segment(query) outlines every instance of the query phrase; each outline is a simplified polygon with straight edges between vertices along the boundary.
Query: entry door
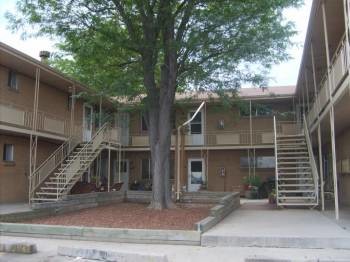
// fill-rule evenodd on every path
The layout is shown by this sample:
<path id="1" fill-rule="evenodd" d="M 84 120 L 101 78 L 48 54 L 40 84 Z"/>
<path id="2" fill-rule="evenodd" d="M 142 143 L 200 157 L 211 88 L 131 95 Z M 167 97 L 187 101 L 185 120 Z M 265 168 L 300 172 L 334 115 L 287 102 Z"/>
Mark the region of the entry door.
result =
<path id="1" fill-rule="evenodd" d="M 188 162 L 188 191 L 190 192 L 194 192 L 199 190 L 201 186 L 205 183 L 205 173 L 204 160 L 202 159 L 189 159 Z"/>
<path id="2" fill-rule="evenodd" d="M 121 130 L 121 144 L 124 145 L 129 145 L 129 126 L 130 118 L 129 113 L 125 112 L 121 112 L 116 114 L 116 127 L 120 128 Z"/>
<path id="3" fill-rule="evenodd" d="M 189 124 L 189 134 L 190 144 L 193 145 L 203 145 L 204 141 L 203 130 L 203 126 L 202 113 L 201 110 Z M 188 119 L 191 119 L 195 112 L 193 111 L 194 112 L 190 112 L 188 116 Z"/>
<path id="4" fill-rule="evenodd" d="M 84 105 L 83 120 L 83 140 L 86 141 L 90 141 L 92 137 L 93 116 L 93 110 L 92 106 L 86 104 Z"/>
<path id="5" fill-rule="evenodd" d="M 129 161 L 124 159 L 125 160 L 121 160 L 120 171 L 120 179 L 123 184 L 122 189 L 128 190 L 129 178 Z M 115 184 L 119 182 L 119 162 L 117 159 L 115 162 L 115 168 L 113 180 Z"/>

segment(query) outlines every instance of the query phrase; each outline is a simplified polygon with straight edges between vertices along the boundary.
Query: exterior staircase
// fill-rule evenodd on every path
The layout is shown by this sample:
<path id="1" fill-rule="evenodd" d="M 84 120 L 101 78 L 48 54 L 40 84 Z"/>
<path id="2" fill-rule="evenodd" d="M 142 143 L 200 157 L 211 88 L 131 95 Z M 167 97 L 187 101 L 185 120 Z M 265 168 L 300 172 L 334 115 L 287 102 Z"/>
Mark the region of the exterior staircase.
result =
<path id="1" fill-rule="evenodd" d="M 34 173 L 30 180 L 30 202 L 35 203 L 52 202 L 61 200 L 69 193 L 71 189 L 101 152 L 105 148 L 109 145 L 114 145 L 111 142 L 112 131 L 109 123 L 105 123 L 95 134 L 89 142 L 79 143 L 73 143 L 72 140 L 68 141 L 55 151 Z M 69 143 L 70 144 L 69 149 L 65 149 Z"/>
<path id="2" fill-rule="evenodd" d="M 275 145 L 276 167 L 276 201 L 278 206 L 286 206 L 313 207 L 318 205 L 318 174 L 313 153 L 310 139 L 307 128 L 304 122 L 304 129 L 295 128 L 296 132 L 287 134 L 284 133 L 280 130 L 276 130 L 276 126 L 278 126 L 275 119 Z"/>

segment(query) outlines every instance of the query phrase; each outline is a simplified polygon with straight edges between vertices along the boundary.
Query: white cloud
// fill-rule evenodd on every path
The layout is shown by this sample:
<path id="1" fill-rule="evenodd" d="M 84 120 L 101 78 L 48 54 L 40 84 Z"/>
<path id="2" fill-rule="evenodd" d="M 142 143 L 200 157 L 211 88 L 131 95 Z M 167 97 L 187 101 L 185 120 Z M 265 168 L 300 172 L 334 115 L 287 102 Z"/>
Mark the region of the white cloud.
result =
<path id="1" fill-rule="evenodd" d="M 282 63 L 278 65 L 273 66 L 270 75 L 272 79 L 269 83 L 269 85 L 292 85 L 296 84 L 303 47 L 305 37 L 307 28 L 307 24 L 312 2 L 312 0 L 305 0 L 305 5 L 298 9 L 292 9 L 286 10 L 285 14 L 286 18 L 295 22 L 297 32 L 299 33 L 292 39 L 298 46 L 291 47 L 288 51 L 292 58 L 288 61 Z M 0 41 L 33 57 L 39 60 L 39 53 L 41 50 L 54 51 L 56 50 L 54 41 L 44 37 L 36 38 L 31 38 L 24 40 L 21 39 L 21 33 L 12 33 L 7 28 L 7 22 L 3 15 L 8 11 L 14 12 L 16 0 L 0 0 Z"/>

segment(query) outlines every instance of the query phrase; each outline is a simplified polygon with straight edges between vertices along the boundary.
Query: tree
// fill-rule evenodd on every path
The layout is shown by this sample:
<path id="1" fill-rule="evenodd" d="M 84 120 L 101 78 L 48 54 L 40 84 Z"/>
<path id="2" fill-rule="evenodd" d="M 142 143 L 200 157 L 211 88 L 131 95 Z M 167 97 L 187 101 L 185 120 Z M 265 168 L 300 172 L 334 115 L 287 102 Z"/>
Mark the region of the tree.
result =
<path id="1" fill-rule="evenodd" d="M 294 33 L 292 23 L 284 20 L 282 11 L 286 8 L 298 6 L 302 0 L 73 0 L 19 0 L 17 3 L 18 15 L 7 14 L 11 27 L 15 30 L 33 24 L 37 34 L 58 37 L 60 41 L 61 57 L 55 60 L 54 65 L 82 81 L 95 87 L 109 90 L 113 94 L 124 95 L 131 97 L 141 94 L 147 94 L 143 101 L 147 109 L 146 119 L 148 124 L 153 174 L 153 194 L 151 206 L 157 209 L 168 208 L 171 204 L 169 177 L 170 162 L 171 128 L 170 117 L 176 91 L 200 88 L 217 91 L 237 89 L 243 81 L 258 84 L 264 83 L 266 70 L 273 64 L 288 58 L 286 48 L 290 43 L 290 38 Z"/>

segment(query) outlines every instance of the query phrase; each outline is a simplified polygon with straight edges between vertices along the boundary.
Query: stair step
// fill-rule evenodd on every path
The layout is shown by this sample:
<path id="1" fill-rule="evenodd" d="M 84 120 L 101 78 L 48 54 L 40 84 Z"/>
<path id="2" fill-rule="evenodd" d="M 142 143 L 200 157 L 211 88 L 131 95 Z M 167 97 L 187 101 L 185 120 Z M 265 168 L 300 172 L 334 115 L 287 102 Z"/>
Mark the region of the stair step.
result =
<path id="1" fill-rule="evenodd" d="M 307 157 L 300 157 L 294 156 L 296 157 L 278 157 L 278 160 L 305 160 L 309 159 L 308 155 Z"/>
<path id="2" fill-rule="evenodd" d="M 57 188 L 58 187 L 40 187 L 40 190 L 54 190 L 63 189 L 61 187 Z"/>
<path id="3" fill-rule="evenodd" d="M 312 187 L 315 185 L 313 184 L 303 184 L 299 183 L 301 184 L 297 184 L 293 183 L 295 184 L 278 184 L 278 187 Z"/>
<path id="4" fill-rule="evenodd" d="M 279 163 L 278 161 L 278 165 L 294 165 L 307 164 L 311 164 L 308 162 L 302 162 L 298 161 L 288 162 L 290 161 L 284 162 L 280 161 Z"/>
<path id="5" fill-rule="evenodd" d="M 57 192 L 36 192 L 37 195 L 44 195 L 51 196 L 49 195 L 56 196 L 57 194 Z M 58 195 L 62 195 L 65 193 L 60 193 L 62 192 L 58 193 Z"/>
<path id="6" fill-rule="evenodd" d="M 308 169 L 311 170 L 311 167 L 309 166 L 297 166 L 293 167 L 278 167 L 278 170 L 293 170 L 297 169 L 302 170 Z"/>
<path id="7" fill-rule="evenodd" d="M 282 203 L 278 203 L 278 205 L 283 206 L 313 206 L 317 205 L 317 202 L 280 202 Z"/>
<path id="8" fill-rule="evenodd" d="M 314 179 L 312 178 L 278 178 L 278 181 L 296 181 L 309 180 L 309 181 Z"/>
<path id="9" fill-rule="evenodd" d="M 291 151 L 293 152 L 280 152 L 279 151 L 278 156 L 281 155 L 307 155 L 308 157 L 308 153 L 307 151 L 299 152 Z"/>
<path id="10" fill-rule="evenodd" d="M 302 147 L 306 146 L 306 145 L 305 141 L 304 143 L 299 142 L 295 142 L 287 143 L 277 142 L 277 146 L 280 146 L 278 147 L 283 146 L 304 146 Z"/>
<path id="11" fill-rule="evenodd" d="M 51 202 L 55 202 L 58 200 L 55 198 L 31 198 L 31 201 L 44 201 Z"/>
<path id="12" fill-rule="evenodd" d="M 279 195 L 278 199 L 283 200 L 308 200 L 315 199 L 315 197 L 313 196 L 282 196 L 280 197 Z"/>
<path id="13" fill-rule="evenodd" d="M 315 191 L 313 190 L 278 190 L 278 193 L 312 193 Z"/>

